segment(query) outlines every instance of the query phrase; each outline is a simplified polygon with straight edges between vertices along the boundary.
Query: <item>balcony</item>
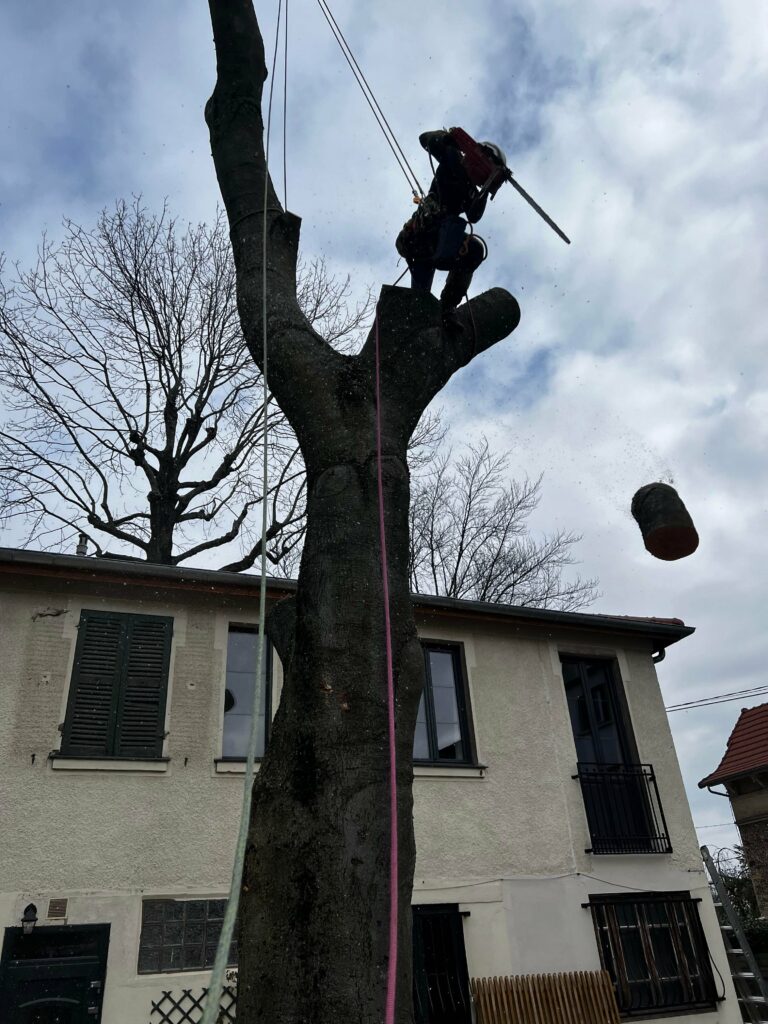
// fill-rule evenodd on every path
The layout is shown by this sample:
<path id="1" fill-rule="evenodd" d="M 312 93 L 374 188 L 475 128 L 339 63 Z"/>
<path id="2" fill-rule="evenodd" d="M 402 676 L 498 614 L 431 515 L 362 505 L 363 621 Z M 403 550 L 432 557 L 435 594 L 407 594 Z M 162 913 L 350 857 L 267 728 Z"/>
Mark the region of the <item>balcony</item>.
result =
<path id="1" fill-rule="evenodd" d="M 672 851 L 665 819 L 652 766 L 648 764 L 606 764 L 578 762 L 578 773 L 572 777 L 580 782 L 592 844 L 585 852 L 596 854 L 664 854 Z"/>

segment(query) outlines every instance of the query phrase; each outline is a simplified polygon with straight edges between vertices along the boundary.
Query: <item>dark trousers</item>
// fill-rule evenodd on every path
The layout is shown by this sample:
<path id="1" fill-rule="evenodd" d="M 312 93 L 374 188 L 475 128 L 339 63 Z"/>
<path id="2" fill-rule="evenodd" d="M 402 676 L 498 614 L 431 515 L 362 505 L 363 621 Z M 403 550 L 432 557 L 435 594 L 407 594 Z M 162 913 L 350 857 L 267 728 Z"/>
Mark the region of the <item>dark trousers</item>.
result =
<path id="1" fill-rule="evenodd" d="M 438 249 L 438 231 L 421 232 L 417 230 L 403 228 L 397 239 L 397 251 L 407 260 L 411 276 L 411 287 L 418 292 L 431 292 L 436 267 L 435 260 Z M 452 259 L 446 258 L 444 250 L 437 261 L 440 269 L 449 271 L 449 280 L 455 272 L 469 286 L 473 274 L 485 257 L 484 245 L 466 231 L 458 240 L 456 256 Z"/>

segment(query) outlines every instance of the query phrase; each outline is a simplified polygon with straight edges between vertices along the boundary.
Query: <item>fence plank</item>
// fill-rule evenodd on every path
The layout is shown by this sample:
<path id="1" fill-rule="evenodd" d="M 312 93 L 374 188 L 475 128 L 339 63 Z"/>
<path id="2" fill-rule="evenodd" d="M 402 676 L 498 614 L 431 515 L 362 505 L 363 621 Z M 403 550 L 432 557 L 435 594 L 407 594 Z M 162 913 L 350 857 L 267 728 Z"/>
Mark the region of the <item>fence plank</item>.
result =
<path id="1" fill-rule="evenodd" d="M 610 977 L 606 971 L 579 972 L 471 979 L 471 988 L 478 1012 L 478 1024 L 583 1024 L 588 1021 L 592 1024 L 619 1024 L 619 1014 Z"/>

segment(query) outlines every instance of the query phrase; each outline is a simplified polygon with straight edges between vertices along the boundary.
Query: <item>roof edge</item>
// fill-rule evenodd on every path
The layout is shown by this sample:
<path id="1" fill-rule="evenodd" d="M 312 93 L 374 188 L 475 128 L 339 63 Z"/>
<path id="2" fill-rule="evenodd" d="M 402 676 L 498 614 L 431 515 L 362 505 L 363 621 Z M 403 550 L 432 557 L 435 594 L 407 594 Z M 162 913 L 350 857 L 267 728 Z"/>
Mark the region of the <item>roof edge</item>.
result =
<path id="1" fill-rule="evenodd" d="M 133 559 L 73 555 L 23 549 L 0 547 L 0 575 L 7 575 L 15 570 L 22 574 L 62 577 L 83 581 L 86 576 L 108 578 L 118 574 L 123 578 L 151 581 L 160 586 L 196 589 L 202 587 L 256 593 L 261 579 L 258 575 L 217 570 L 165 565 Z M 494 603 L 414 593 L 411 598 L 417 607 L 447 615 L 490 619 L 505 618 L 533 624 L 616 633 L 647 638 L 653 642 L 655 649 L 662 649 L 692 634 L 696 630 L 680 620 L 563 611 Z M 295 592 L 298 581 L 269 576 L 266 583 L 273 596 Z"/>

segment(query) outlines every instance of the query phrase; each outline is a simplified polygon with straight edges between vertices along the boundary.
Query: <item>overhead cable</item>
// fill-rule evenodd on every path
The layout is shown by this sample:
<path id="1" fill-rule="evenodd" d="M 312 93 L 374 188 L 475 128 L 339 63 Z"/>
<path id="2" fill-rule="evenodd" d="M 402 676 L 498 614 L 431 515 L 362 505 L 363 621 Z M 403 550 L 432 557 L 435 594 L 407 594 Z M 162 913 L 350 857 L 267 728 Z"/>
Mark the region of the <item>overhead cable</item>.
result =
<path id="1" fill-rule="evenodd" d="M 665 710 L 669 713 L 682 710 L 690 710 L 740 699 L 750 699 L 768 694 L 768 685 L 763 685 L 758 687 L 718 694 L 687 702 L 683 702 L 666 707 Z"/>
<path id="2" fill-rule="evenodd" d="M 416 195 L 424 195 L 423 190 L 372 90 L 326 0 L 318 0 L 318 4 L 376 120 L 412 192 Z"/>

